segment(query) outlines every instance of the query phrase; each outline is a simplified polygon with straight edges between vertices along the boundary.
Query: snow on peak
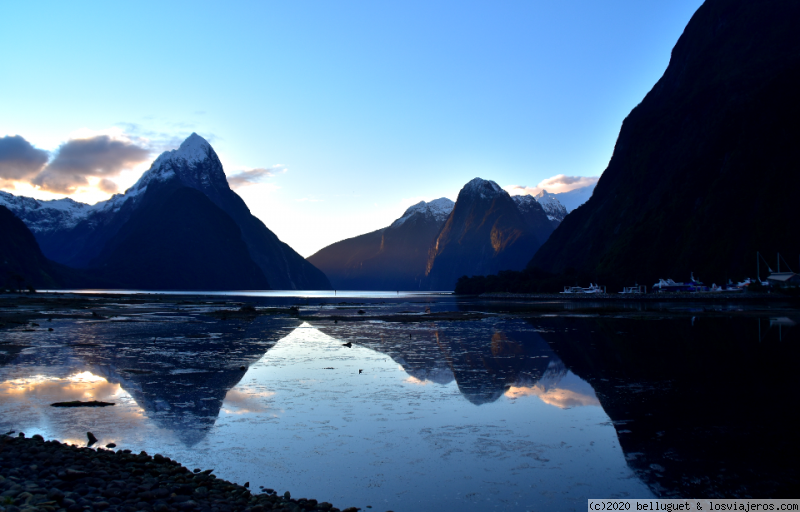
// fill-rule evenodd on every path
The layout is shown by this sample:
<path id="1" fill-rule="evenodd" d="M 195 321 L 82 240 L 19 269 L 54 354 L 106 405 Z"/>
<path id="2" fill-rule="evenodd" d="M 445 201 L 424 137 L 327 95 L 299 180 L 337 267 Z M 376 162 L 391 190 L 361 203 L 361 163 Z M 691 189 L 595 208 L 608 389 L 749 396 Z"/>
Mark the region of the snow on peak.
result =
<path id="1" fill-rule="evenodd" d="M 496 196 L 497 194 L 505 192 L 498 184 L 490 180 L 486 180 L 479 178 L 474 178 L 463 187 L 462 191 L 478 194 L 483 198 L 490 198 Z"/>
<path id="2" fill-rule="evenodd" d="M 193 132 L 191 135 L 184 140 L 178 149 L 164 152 L 156 159 L 151 168 L 154 169 L 169 161 L 174 161 L 179 159 L 184 160 L 187 164 L 192 165 L 199 163 L 208 158 L 211 151 L 213 151 L 210 145 L 204 138 Z"/>
<path id="3" fill-rule="evenodd" d="M 550 220 L 555 220 L 562 221 L 568 212 L 566 208 L 558 199 L 555 194 L 548 193 L 546 190 L 543 190 L 534 197 L 542 207 Z"/>
<path id="4" fill-rule="evenodd" d="M 96 207 L 78 202 L 70 198 L 66 198 L 51 200 L 39 200 L 23 196 L 17 196 L 0 190 L 0 205 L 5 206 L 24 222 L 32 232 L 37 233 L 73 227 L 86 218 Z"/>
<path id="5" fill-rule="evenodd" d="M 555 195 L 547 192 L 547 190 L 543 190 L 533 197 L 541 204 L 546 203 L 553 203 L 562 204 L 558 200 Z"/>
<path id="6" fill-rule="evenodd" d="M 209 143 L 204 138 L 193 132 L 190 136 L 185 139 L 178 149 L 173 151 L 172 158 L 184 158 L 187 162 L 192 163 L 204 160 L 208 157 L 211 147 Z"/>
<path id="7" fill-rule="evenodd" d="M 525 194 L 527 195 L 516 195 L 511 197 L 517 205 L 528 205 L 537 200 L 533 196 Z"/>
<path id="8" fill-rule="evenodd" d="M 135 197 L 143 192 L 152 181 L 166 181 L 177 175 L 184 184 L 200 190 L 223 182 L 227 186 L 222 168 L 214 162 L 212 156 L 216 154 L 210 144 L 202 137 L 195 133 L 193 133 L 184 140 L 178 149 L 163 152 L 153 163 L 134 186 L 130 188 L 121 196 L 116 195 L 109 201 L 117 208 L 130 198 Z M 201 165 L 206 163 L 207 162 L 211 165 Z"/>
<path id="9" fill-rule="evenodd" d="M 447 219 L 455 204 L 454 202 L 447 198 L 442 197 L 428 202 L 422 201 L 408 208 L 404 213 L 402 217 L 394 221 L 390 227 L 397 227 L 401 225 L 415 214 L 431 217 L 438 221 L 443 221 Z"/>

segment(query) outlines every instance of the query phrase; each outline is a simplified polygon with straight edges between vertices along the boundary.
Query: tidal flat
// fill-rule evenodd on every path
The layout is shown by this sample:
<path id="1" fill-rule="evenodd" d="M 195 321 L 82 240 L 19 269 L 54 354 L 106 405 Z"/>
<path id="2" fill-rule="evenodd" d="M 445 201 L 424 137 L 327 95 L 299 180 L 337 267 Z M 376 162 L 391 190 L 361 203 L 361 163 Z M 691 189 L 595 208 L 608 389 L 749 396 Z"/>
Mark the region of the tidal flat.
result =
<path id="1" fill-rule="evenodd" d="M 616 302 L 612 304 L 550 300 L 485 300 L 442 295 L 385 297 L 277 297 L 201 295 L 41 294 L 0 297 L 0 428 L 86 447 L 88 431 L 98 437 L 97 445 L 164 455 L 188 467 L 211 469 L 218 478 L 249 486 L 254 495 L 264 488 L 362 510 L 582 510 L 588 498 L 657 497 L 789 497 L 800 484 L 797 466 L 800 444 L 794 433 L 794 415 L 800 401 L 800 375 L 797 371 L 800 311 L 791 303 Z M 115 406 L 58 408 L 51 403 L 77 401 L 111 402 Z"/>

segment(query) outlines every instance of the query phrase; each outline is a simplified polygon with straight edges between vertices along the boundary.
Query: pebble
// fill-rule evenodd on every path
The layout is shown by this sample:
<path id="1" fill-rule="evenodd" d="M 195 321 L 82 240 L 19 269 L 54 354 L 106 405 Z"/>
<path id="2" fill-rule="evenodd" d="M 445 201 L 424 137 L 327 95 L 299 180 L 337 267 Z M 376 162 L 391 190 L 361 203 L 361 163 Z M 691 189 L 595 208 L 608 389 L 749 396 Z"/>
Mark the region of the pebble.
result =
<path id="1" fill-rule="evenodd" d="M 341 512 L 329 503 L 305 498 L 293 500 L 288 490 L 280 497 L 272 488 L 254 496 L 247 487 L 218 478 L 211 474 L 212 470 L 191 470 L 161 454 L 149 455 L 145 452 L 134 454 L 130 450 L 78 447 L 53 440 L 45 441 L 39 434 L 27 439 L 22 432 L 16 437 L 0 434 L 0 512 L 196 512 L 234 511 L 257 512 L 277 510 L 288 511 L 299 510 Z M 353 512 L 359 509 L 351 507 L 343 510 Z"/>

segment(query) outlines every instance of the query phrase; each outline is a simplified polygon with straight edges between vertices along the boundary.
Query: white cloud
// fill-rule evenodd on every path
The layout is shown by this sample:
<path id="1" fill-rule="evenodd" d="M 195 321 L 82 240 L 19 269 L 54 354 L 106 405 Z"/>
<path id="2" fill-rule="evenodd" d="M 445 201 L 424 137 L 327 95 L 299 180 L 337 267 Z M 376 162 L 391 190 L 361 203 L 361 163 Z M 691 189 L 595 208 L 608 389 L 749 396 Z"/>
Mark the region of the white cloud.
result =
<path id="1" fill-rule="evenodd" d="M 227 177 L 227 181 L 232 189 L 235 189 L 263 182 L 263 180 L 285 172 L 288 170 L 284 165 L 277 164 L 266 168 L 257 168 L 240 171 Z"/>
<path id="2" fill-rule="evenodd" d="M 574 176 L 568 176 L 560 174 L 545 179 L 540 182 L 534 187 L 529 187 L 525 185 L 510 185 L 503 188 L 511 195 L 527 195 L 525 194 L 535 195 L 544 190 L 550 193 L 563 193 L 578 189 L 595 185 L 600 177 Z"/>

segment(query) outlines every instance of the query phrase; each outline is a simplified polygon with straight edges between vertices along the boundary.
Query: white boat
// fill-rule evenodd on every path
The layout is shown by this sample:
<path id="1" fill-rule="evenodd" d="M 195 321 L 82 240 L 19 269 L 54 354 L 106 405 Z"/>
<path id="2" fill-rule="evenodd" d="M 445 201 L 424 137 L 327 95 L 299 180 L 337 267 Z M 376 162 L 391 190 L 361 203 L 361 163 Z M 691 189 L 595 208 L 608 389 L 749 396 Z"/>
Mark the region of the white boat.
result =
<path id="1" fill-rule="evenodd" d="M 605 289 L 599 286 L 600 285 L 590 283 L 590 285 L 588 288 L 578 287 L 564 287 L 564 291 L 559 293 L 564 294 L 601 294 L 605 293 Z"/>

